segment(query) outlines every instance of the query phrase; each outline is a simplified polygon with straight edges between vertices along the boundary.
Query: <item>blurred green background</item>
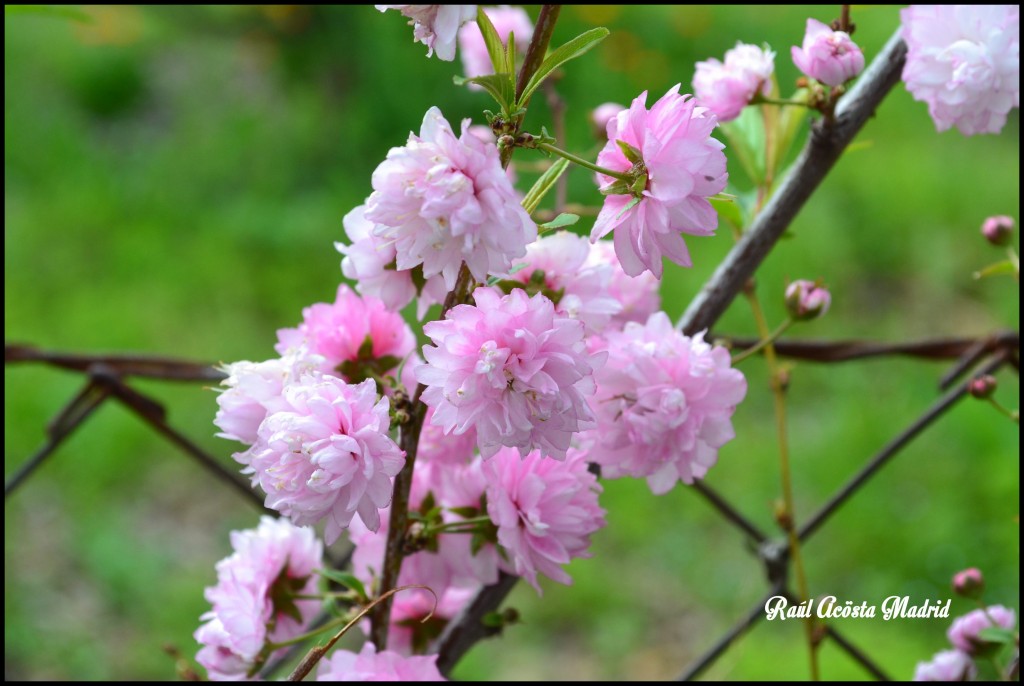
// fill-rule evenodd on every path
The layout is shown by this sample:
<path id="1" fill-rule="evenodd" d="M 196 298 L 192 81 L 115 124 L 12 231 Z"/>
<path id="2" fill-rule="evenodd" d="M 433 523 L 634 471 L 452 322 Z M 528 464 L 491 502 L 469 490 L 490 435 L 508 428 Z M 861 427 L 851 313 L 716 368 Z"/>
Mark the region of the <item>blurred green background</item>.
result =
<path id="1" fill-rule="evenodd" d="M 486 97 L 451 85 L 461 64 L 427 60 L 402 18 L 367 7 L 128 8 L 86 7 L 90 24 L 36 15 L 5 16 L 5 339 L 66 351 L 145 351 L 213 362 L 272 357 L 276 328 L 296 325 L 304 305 L 332 298 L 341 275 L 333 242 L 344 237 L 340 219 L 370 192 L 370 172 L 434 104 L 453 122 L 491 107 Z M 193 656 L 203 587 L 216 581 L 212 564 L 229 553 L 228 530 L 255 526 L 256 512 L 118 406 L 105 406 L 5 506 L 5 676 L 10 679 L 164 679 L 176 676 L 165 643 Z M 1018 285 L 1008 277 L 974 281 L 971 273 L 1001 256 L 977 234 L 984 216 L 1019 213 L 1019 124 L 1016 110 L 1001 136 L 937 135 L 923 105 L 898 86 L 804 210 L 757 276 L 771 322 L 779 322 L 784 279 L 824 277 L 835 299 L 828 317 L 792 332 L 799 337 L 898 340 L 1019 328 Z M 673 679 L 764 593 L 764 576 L 740 536 L 685 486 L 655 498 L 642 482 L 606 482 L 607 528 L 594 536 L 594 558 L 572 564 L 573 587 L 547 584 L 542 598 L 523 586 L 511 597 L 524 622 L 474 650 L 455 673 L 458 678 Z M 879 473 L 804 549 L 811 591 L 875 605 L 890 595 L 947 599 L 950 574 L 972 564 L 987 574 L 990 600 L 1017 607 L 1019 596 L 1019 430 L 985 404 L 966 400 Z M 595 51 L 570 64 L 558 88 L 568 102 L 569 150 L 592 149 L 587 112 L 602 101 L 628 102 L 646 88 L 653 100 L 678 81 L 688 93 L 696 60 L 721 56 L 739 40 L 772 45 L 784 93 L 798 75 L 788 55 L 810 16 L 829 22 L 839 7 L 578 7 L 566 7 L 555 34 L 559 43 L 597 24 L 613 32 Z M 934 401 L 943 364 L 891 359 L 831 366 L 800 364 L 793 367 L 790 418 L 798 518 L 814 510 L 872 454 Z M 780 491 L 769 388 L 761 360 L 744 363 L 751 390 L 734 417 L 738 438 L 723 449 L 707 481 L 767 530 Z M 32 365 L 5 368 L 5 472 L 9 475 L 42 443 L 44 426 L 82 381 L 75 375 Z M 946 620 L 836 620 L 835 624 L 896 678 L 910 678 L 915 663 L 946 647 Z M 705 675 L 717 679 L 802 679 L 808 675 L 800 625 L 761 623 Z M 235 445 L 214 437 L 215 393 L 195 385 L 138 383 L 169 406 L 170 421 L 228 464 Z M 712 239 L 690 239 L 695 268 L 666 270 L 663 307 L 676 318 L 732 244 L 725 229 Z M 855 38 L 871 60 L 898 25 L 897 8 L 854 8 Z M 822 650 L 825 676 L 843 680 L 867 675 L 827 642 Z M 753 334 L 749 308 L 740 299 L 722 320 L 719 333 Z M 571 201 L 597 204 L 588 173 L 571 177 Z M 1018 407 L 1018 378 L 1003 372 L 997 396 L 1005 406 Z M 542 102 L 526 118 L 531 131 L 551 123 Z M 971 608 L 955 598 L 954 616 Z"/>

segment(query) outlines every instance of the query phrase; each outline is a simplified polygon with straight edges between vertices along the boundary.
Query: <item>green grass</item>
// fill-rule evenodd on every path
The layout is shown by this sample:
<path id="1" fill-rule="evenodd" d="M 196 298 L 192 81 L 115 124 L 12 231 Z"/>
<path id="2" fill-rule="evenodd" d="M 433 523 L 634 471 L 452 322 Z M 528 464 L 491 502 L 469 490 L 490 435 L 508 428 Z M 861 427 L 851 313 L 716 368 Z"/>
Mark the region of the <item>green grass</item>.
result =
<path id="1" fill-rule="evenodd" d="M 296 325 L 303 306 L 331 298 L 341 277 L 333 242 L 344 237 L 340 219 L 370 192 L 370 173 L 436 103 L 452 122 L 469 115 L 479 122 L 486 98 L 450 84 L 460 65 L 427 60 L 399 17 L 360 8 L 107 9 L 89 26 L 47 16 L 19 15 L 5 19 L 5 338 L 57 349 L 93 352 L 133 350 L 213 361 L 270 358 L 276 328 Z M 169 642 L 189 656 L 215 561 L 229 553 L 228 530 L 255 526 L 256 512 L 121 408 L 111 403 L 69 440 L 5 506 L 5 674 L 12 679 L 172 679 L 174 663 L 160 648 Z M 758 273 L 759 291 L 772 323 L 781 318 L 784 279 L 824 277 L 835 298 L 828 317 L 793 330 L 793 337 L 894 339 L 977 334 L 1019 326 L 1018 286 L 1006 277 L 974 282 L 970 273 L 1001 256 L 977 235 L 982 218 L 992 214 L 1019 215 L 1019 122 L 1015 111 L 1001 136 L 936 135 L 925 108 L 898 85 L 859 137 L 869 144 L 845 155 Z M 609 526 L 594 537 L 594 558 L 572 563 L 573 587 L 545 584 L 542 598 L 524 584 L 511 598 L 525 621 L 471 652 L 455 675 L 464 678 L 666 678 L 676 676 L 765 592 L 763 574 L 739 535 L 686 487 L 655 498 L 641 481 L 605 483 Z M 992 601 L 1018 606 L 1019 433 L 988 406 L 967 399 L 887 466 L 805 547 L 811 592 L 876 604 L 891 594 L 946 598 L 950 574 L 972 564 L 986 572 Z M 787 49 L 801 39 L 806 16 L 831 20 L 833 8 L 611 7 L 566 7 L 555 37 L 560 42 L 597 23 L 613 30 L 605 44 L 566 68 L 559 90 L 570 104 L 567 149 L 591 149 L 587 110 L 608 100 L 626 103 L 647 88 L 652 100 L 679 81 L 687 92 L 695 60 L 721 55 L 739 39 L 773 45 L 781 84 L 797 77 Z M 813 511 L 868 458 L 935 400 L 942 364 L 896 359 L 829 366 L 795 365 L 789 405 L 798 518 Z M 724 448 L 707 482 L 768 531 L 779 486 L 771 403 L 763 361 L 745 362 L 751 393 L 734 417 L 738 438 Z M 42 443 L 44 426 L 82 381 L 70 373 L 26 365 L 5 369 L 5 471 L 9 475 Z M 759 625 L 705 675 L 712 678 L 804 678 L 808 670 L 799 625 Z M 897 679 L 945 645 L 943 620 L 835 622 Z M 149 382 L 139 387 L 167 404 L 171 422 L 230 465 L 231 444 L 213 437 L 214 393 L 198 387 Z M 689 240 L 695 268 L 665 270 L 663 307 L 676 318 L 732 245 L 724 229 L 716 238 Z M 858 40 L 870 60 L 897 26 L 896 8 L 854 8 Z M 866 674 L 832 647 L 824 648 L 824 675 L 860 679 Z M 720 333 L 753 334 L 749 309 L 740 300 L 720 320 Z M 588 174 L 575 172 L 569 181 L 573 201 L 597 203 Z M 1002 372 L 998 397 L 1006 406 L 1019 406 L 1017 376 Z M 543 103 L 536 103 L 527 125 L 550 124 Z M 954 614 L 971 608 L 954 600 Z"/>

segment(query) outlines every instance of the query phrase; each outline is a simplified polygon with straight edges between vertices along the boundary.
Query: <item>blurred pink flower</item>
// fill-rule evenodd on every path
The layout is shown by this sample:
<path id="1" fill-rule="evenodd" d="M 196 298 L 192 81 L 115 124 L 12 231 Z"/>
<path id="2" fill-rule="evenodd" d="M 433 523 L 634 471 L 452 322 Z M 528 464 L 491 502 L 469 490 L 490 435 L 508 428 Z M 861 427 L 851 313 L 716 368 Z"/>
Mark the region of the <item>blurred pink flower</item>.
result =
<path id="1" fill-rule="evenodd" d="M 377 653 L 373 643 L 367 642 L 358 654 L 345 650 L 336 650 L 328 657 L 322 660 L 317 677 L 317 681 L 338 681 L 342 682 L 377 681 L 403 682 L 408 681 L 445 681 L 436 666 L 437 655 L 404 657 L 398 653 L 388 650 Z"/>
<path id="2" fill-rule="evenodd" d="M 785 302 L 787 311 L 793 319 L 799 321 L 815 319 L 822 316 L 828 312 L 831 302 L 830 292 L 822 286 L 809 280 L 798 280 L 789 284 L 785 291 Z"/>
<path id="3" fill-rule="evenodd" d="M 1011 244 L 1015 223 L 1013 217 L 1003 215 L 987 217 L 981 226 L 981 232 L 986 239 L 992 244 L 998 246 L 1005 246 Z"/>
<path id="4" fill-rule="evenodd" d="M 809 77 L 829 86 L 839 86 L 860 74 L 866 64 L 862 51 L 851 39 L 848 33 L 841 31 L 834 31 L 828 26 L 812 18 L 808 18 L 805 36 L 801 47 L 792 46 L 791 51 L 792 58 L 799 70 Z"/>
<path id="5" fill-rule="evenodd" d="M 300 524 L 313 524 L 326 517 L 325 539 L 332 544 L 357 513 L 368 529 L 375 530 L 379 527 L 379 509 L 391 504 L 392 479 L 404 465 L 404 454 L 389 436 L 389 402 L 386 398 L 378 399 L 375 381 L 370 379 L 353 386 L 327 374 L 304 377 L 284 390 L 285 407 L 267 417 L 260 427 L 248 470 L 266 493 L 266 506 L 278 510 Z"/>
<path id="6" fill-rule="evenodd" d="M 445 320 L 427 323 L 423 331 L 435 343 L 422 348 L 427 363 L 416 369 L 416 379 L 428 387 L 421 397 L 434 411 L 431 422 L 459 435 L 475 427 L 481 454 L 488 458 L 502 446 L 516 447 L 524 455 L 538 448 L 546 455 L 563 458 L 573 434 L 592 425 L 593 417 L 584 395 L 593 392 L 592 359 L 585 351 L 582 323 L 556 315 L 552 301 L 540 294 L 530 298 L 519 288 L 505 296 L 484 286 L 474 292 L 475 305 L 460 305 L 450 310 Z"/>
<path id="7" fill-rule="evenodd" d="M 577 450 L 571 448 L 564 462 L 552 460 L 535 451 L 523 457 L 508 448 L 499 451 L 482 466 L 487 480 L 487 513 L 498 528 L 498 541 L 508 554 L 515 573 L 523 577 L 539 592 L 538 573 L 564 584 L 571 584 L 571 578 L 561 566 L 578 557 L 590 557 L 590 536 L 605 525 L 605 512 L 598 504 L 598 494 L 603 491 L 594 474 L 589 472 L 586 458 Z"/>
<path id="8" fill-rule="evenodd" d="M 956 619 L 947 632 L 947 637 L 955 648 L 972 655 L 989 643 L 978 635 L 982 630 L 993 626 L 1011 631 L 1016 626 L 1016 615 L 1014 611 L 1001 605 L 993 605 L 984 609 L 978 609 Z"/>
<path id="9" fill-rule="evenodd" d="M 977 670 L 970 656 L 958 650 L 947 650 L 935 654 L 930 662 L 920 662 L 916 665 L 913 681 L 935 681 L 952 682 L 973 680 L 976 675 Z"/>
<path id="10" fill-rule="evenodd" d="M 422 265 L 425 280 L 441 273 L 447 289 L 453 289 L 463 260 L 477 281 L 485 281 L 489 273 L 503 273 L 509 271 L 513 259 L 524 255 L 527 244 L 537 238 L 537 228 L 521 205 L 500 163 L 497 147 L 484 142 L 468 131 L 469 119 L 463 121 L 461 138 L 457 138 L 439 110 L 435 106 L 426 113 L 419 137 L 412 133 L 406 146 L 393 148 L 372 175 L 373 191 L 367 203 L 365 218 L 375 223 L 374 235 L 395 243 L 397 269 L 404 270 Z"/>
<path id="11" fill-rule="evenodd" d="M 428 58 L 436 52 L 439 59 L 451 62 L 455 57 L 457 33 L 462 24 L 476 17 L 477 5 L 374 5 L 379 11 L 384 12 L 391 8 L 397 10 L 410 19 L 409 23 L 414 29 L 414 41 L 422 43 L 428 47 Z"/>
<path id="12" fill-rule="evenodd" d="M 1019 5 L 916 5 L 901 10 L 901 35 L 909 47 L 902 77 L 908 90 L 916 100 L 925 102 L 938 131 L 944 131 L 955 125 L 964 135 L 1001 132 L 1010 110 L 1019 107 Z"/>
<path id="13" fill-rule="evenodd" d="M 485 9 L 487 15 L 503 43 L 507 44 L 509 33 L 514 33 L 516 52 L 521 58 L 525 53 L 533 34 L 533 25 L 528 14 L 521 8 L 504 5 Z M 465 76 L 470 78 L 494 73 L 493 65 L 479 27 L 475 21 L 471 21 L 462 26 L 458 33 L 458 43 Z M 477 90 L 481 87 L 473 85 Z"/>
<path id="14" fill-rule="evenodd" d="M 680 480 L 688 484 L 703 476 L 716 461 L 718 449 L 734 437 L 731 418 L 736 406 L 745 397 L 747 385 L 743 374 L 730 367 L 730 357 L 725 348 L 708 346 L 701 333 L 691 338 L 675 330 L 664 311 L 651 316 L 645 325 L 627 323 L 622 331 L 606 333 L 608 362 L 596 375 L 598 387 L 594 402 L 598 421 L 596 429 L 583 436 L 589 459 L 602 465 L 602 475 L 611 479 L 624 476 L 644 477 L 655 494 L 665 494 Z"/>
<path id="15" fill-rule="evenodd" d="M 609 141 L 597 158 L 597 164 L 613 171 L 627 173 L 647 173 L 646 186 L 634 196 L 631 192 L 608 195 L 591 234 L 592 242 L 615 230 L 614 246 L 622 267 L 627 274 L 635 277 L 647 269 L 660 279 L 663 270 L 662 255 L 683 266 L 692 265 L 682 234 L 713 235 L 719 218 L 707 198 L 725 189 L 727 177 L 724 145 L 710 136 L 717 123 L 716 117 L 705 108 L 697 107 L 691 96 L 680 96 L 678 83 L 648 110 L 645 92 L 635 99 L 629 109 L 619 113 L 608 125 Z M 639 151 L 641 159 L 636 165 L 627 158 L 617 141 L 623 141 Z M 617 179 L 598 174 L 598 180 L 608 189 Z"/>
<path id="16" fill-rule="evenodd" d="M 258 529 L 231 532 L 231 542 L 235 553 L 217 563 L 218 584 L 206 589 L 205 597 L 214 607 L 200 618 L 205 622 L 195 633 L 195 639 L 204 646 L 197 654 L 197 661 L 207 669 L 211 680 L 244 680 L 257 665 L 256 661 L 266 641 L 281 642 L 299 635 L 321 605 L 317 600 L 294 600 L 293 607 L 276 606 L 274 602 L 290 593 L 315 594 L 318 590 L 314 571 L 322 566 L 322 545 L 310 528 L 298 528 L 285 520 L 263 516 Z M 301 622 L 291 615 L 298 611 Z M 268 626 L 274 627 L 268 635 Z"/>
<path id="17" fill-rule="evenodd" d="M 618 103 L 608 102 L 596 107 L 591 114 L 591 120 L 595 128 L 600 134 L 599 138 L 606 138 L 608 124 L 620 113 L 628 108 Z"/>
<path id="18" fill-rule="evenodd" d="M 717 115 L 719 122 L 725 122 L 737 118 L 743 109 L 759 91 L 764 96 L 770 96 L 775 53 L 766 47 L 762 49 L 754 45 L 737 42 L 736 47 L 726 52 L 724 63 L 713 58 L 697 63 L 693 86 L 697 102 Z"/>

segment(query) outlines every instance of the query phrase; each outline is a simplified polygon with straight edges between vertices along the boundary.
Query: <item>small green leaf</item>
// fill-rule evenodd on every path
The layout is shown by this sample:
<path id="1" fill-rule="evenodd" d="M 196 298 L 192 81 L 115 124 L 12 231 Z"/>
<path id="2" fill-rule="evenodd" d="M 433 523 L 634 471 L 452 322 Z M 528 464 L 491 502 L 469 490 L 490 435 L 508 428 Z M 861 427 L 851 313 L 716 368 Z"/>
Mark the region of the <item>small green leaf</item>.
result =
<path id="1" fill-rule="evenodd" d="M 565 171 L 568 167 L 569 161 L 561 157 L 547 169 L 528 191 L 524 197 L 521 203 L 524 209 L 529 213 L 533 213 L 537 208 L 545 196 L 554 186 L 558 179 Z"/>
<path id="2" fill-rule="evenodd" d="M 454 76 L 453 80 L 456 85 L 464 85 L 469 83 L 478 84 L 494 97 L 506 115 L 513 109 L 512 105 L 514 98 L 515 87 L 510 73 L 498 73 L 470 78 Z"/>
<path id="3" fill-rule="evenodd" d="M 578 215 L 569 213 L 562 213 L 549 222 L 539 225 L 538 228 L 544 230 L 551 230 L 573 225 L 577 223 L 580 218 Z"/>
<path id="4" fill-rule="evenodd" d="M 620 179 L 605 187 L 600 188 L 599 192 L 604 195 L 608 195 L 631 194 L 630 185 L 625 181 Z"/>
<path id="5" fill-rule="evenodd" d="M 637 177 L 630 186 L 631 193 L 636 196 L 640 196 L 646 188 L 648 180 L 648 174 L 644 173 Z"/>
<path id="6" fill-rule="evenodd" d="M 728 150 L 735 156 L 755 186 L 760 186 L 765 180 L 765 135 L 763 119 L 757 107 L 746 107 L 737 119 L 723 124 L 719 127 L 728 139 Z"/>
<path id="7" fill-rule="evenodd" d="M 500 613 L 496 611 L 486 613 L 482 616 L 480 621 L 483 626 L 494 629 L 500 629 L 504 626 L 505 622 L 504 616 Z"/>
<path id="8" fill-rule="evenodd" d="M 568 61 L 584 54 L 609 35 L 608 29 L 600 27 L 588 31 L 574 38 L 553 51 L 543 62 L 530 79 L 518 101 L 517 105 L 521 107 L 525 105 L 536 90 L 551 73 L 560 66 Z"/>
<path id="9" fill-rule="evenodd" d="M 642 160 L 641 152 L 637 149 L 623 140 L 615 140 L 618 146 L 625 156 L 632 164 L 636 164 Z"/>
<path id="10" fill-rule="evenodd" d="M 373 351 L 374 341 L 371 335 L 367 334 L 360 346 L 357 353 L 357 359 L 361 361 L 368 361 L 373 359 Z"/>
<path id="11" fill-rule="evenodd" d="M 1011 630 L 1004 629 L 1000 627 L 994 627 L 990 626 L 979 631 L 977 636 L 984 641 L 992 643 L 1009 644 L 1014 642 L 1016 638 L 1016 634 Z"/>
<path id="12" fill-rule="evenodd" d="M 513 31 L 510 31 L 508 37 L 505 47 L 505 68 L 501 71 L 506 71 L 510 74 L 516 74 L 515 63 L 516 49 L 515 36 Z"/>
<path id="13" fill-rule="evenodd" d="M 1004 260 L 988 266 L 979 271 L 974 273 L 974 278 L 977 279 L 1006 274 L 1012 274 L 1016 273 L 1016 269 L 1011 260 Z"/>
<path id="14" fill-rule="evenodd" d="M 316 570 L 321 576 L 337 583 L 344 587 L 349 589 L 356 593 L 362 600 L 368 597 L 365 587 L 362 582 L 351 573 L 339 570 L 320 569 Z"/>
<path id="15" fill-rule="evenodd" d="M 462 507 L 448 508 L 449 511 L 465 519 L 470 519 L 479 516 L 479 509 L 471 506 L 466 506 Z"/>
<path id="16" fill-rule="evenodd" d="M 730 199 L 718 196 L 714 196 L 709 199 L 713 207 L 720 217 L 726 221 L 739 231 L 742 231 L 744 227 L 743 215 L 738 203 L 734 199 Z"/>
<path id="17" fill-rule="evenodd" d="M 499 34 L 482 6 L 478 6 L 476 20 L 492 63 L 494 73 L 512 73 L 512 69 L 506 60 L 506 51 Z"/>
<path id="18" fill-rule="evenodd" d="M 631 209 L 638 204 L 642 199 L 638 197 L 633 197 L 623 208 L 617 216 L 616 219 L 621 218 L 627 211 Z"/>

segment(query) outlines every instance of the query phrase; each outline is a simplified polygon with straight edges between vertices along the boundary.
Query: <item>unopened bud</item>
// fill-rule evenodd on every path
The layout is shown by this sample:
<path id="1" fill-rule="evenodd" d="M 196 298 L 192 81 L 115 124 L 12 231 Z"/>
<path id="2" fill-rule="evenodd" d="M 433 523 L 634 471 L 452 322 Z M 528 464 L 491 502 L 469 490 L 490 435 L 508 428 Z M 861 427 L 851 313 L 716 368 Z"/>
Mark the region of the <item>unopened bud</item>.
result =
<path id="1" fill-rule="evenodd" d="M 618 115 L 618 113 L 626 109 L 622 104 L 608 102 L 598 106 L 591 114 L 591 121 L 594 127 L 594 134 L 596 139 L 603 140 L 607 140 L 607 126 L 610 121 Z"/>
<path id="2" fill-rule="evenodd" d="M 980 570 L 976 568 L 969 568 L 954 575 L 952 581 L 952 587 L 954 592 L 961 596 L 968 598 L 977 599 L 982 596 L 984 588 L 984 579 Z"/>
<path id="3" fill-rule="evenodd" d="M 785 301 L 787 310 L 793 320 L 797 321 L 814 319 L 823 315 L 828 311 L 831 301 L 831 296 L 828 290 L 814 282 L 806 280 L 797 280 L 790 284 L 785 291 Z"/>
<path id="4" fill-rule="evenodd" d="M 997 381 L 995 377 L 991 375 L 983 375 L 975 378 L 968 384 L 968 392 L 974 397 L 980 399 L 986 399 L 992 396 L 997 387 Z"/>
<path id="5" fill-rule="evenodd" d="M 1010 216 L 1001 215 L 986 218 L 981 227 L 981 232 L 986 239 L 992 244 L 996 246 L 1005 246 L 1010 244 L 1015 226 L 1014 220 Z"/>

